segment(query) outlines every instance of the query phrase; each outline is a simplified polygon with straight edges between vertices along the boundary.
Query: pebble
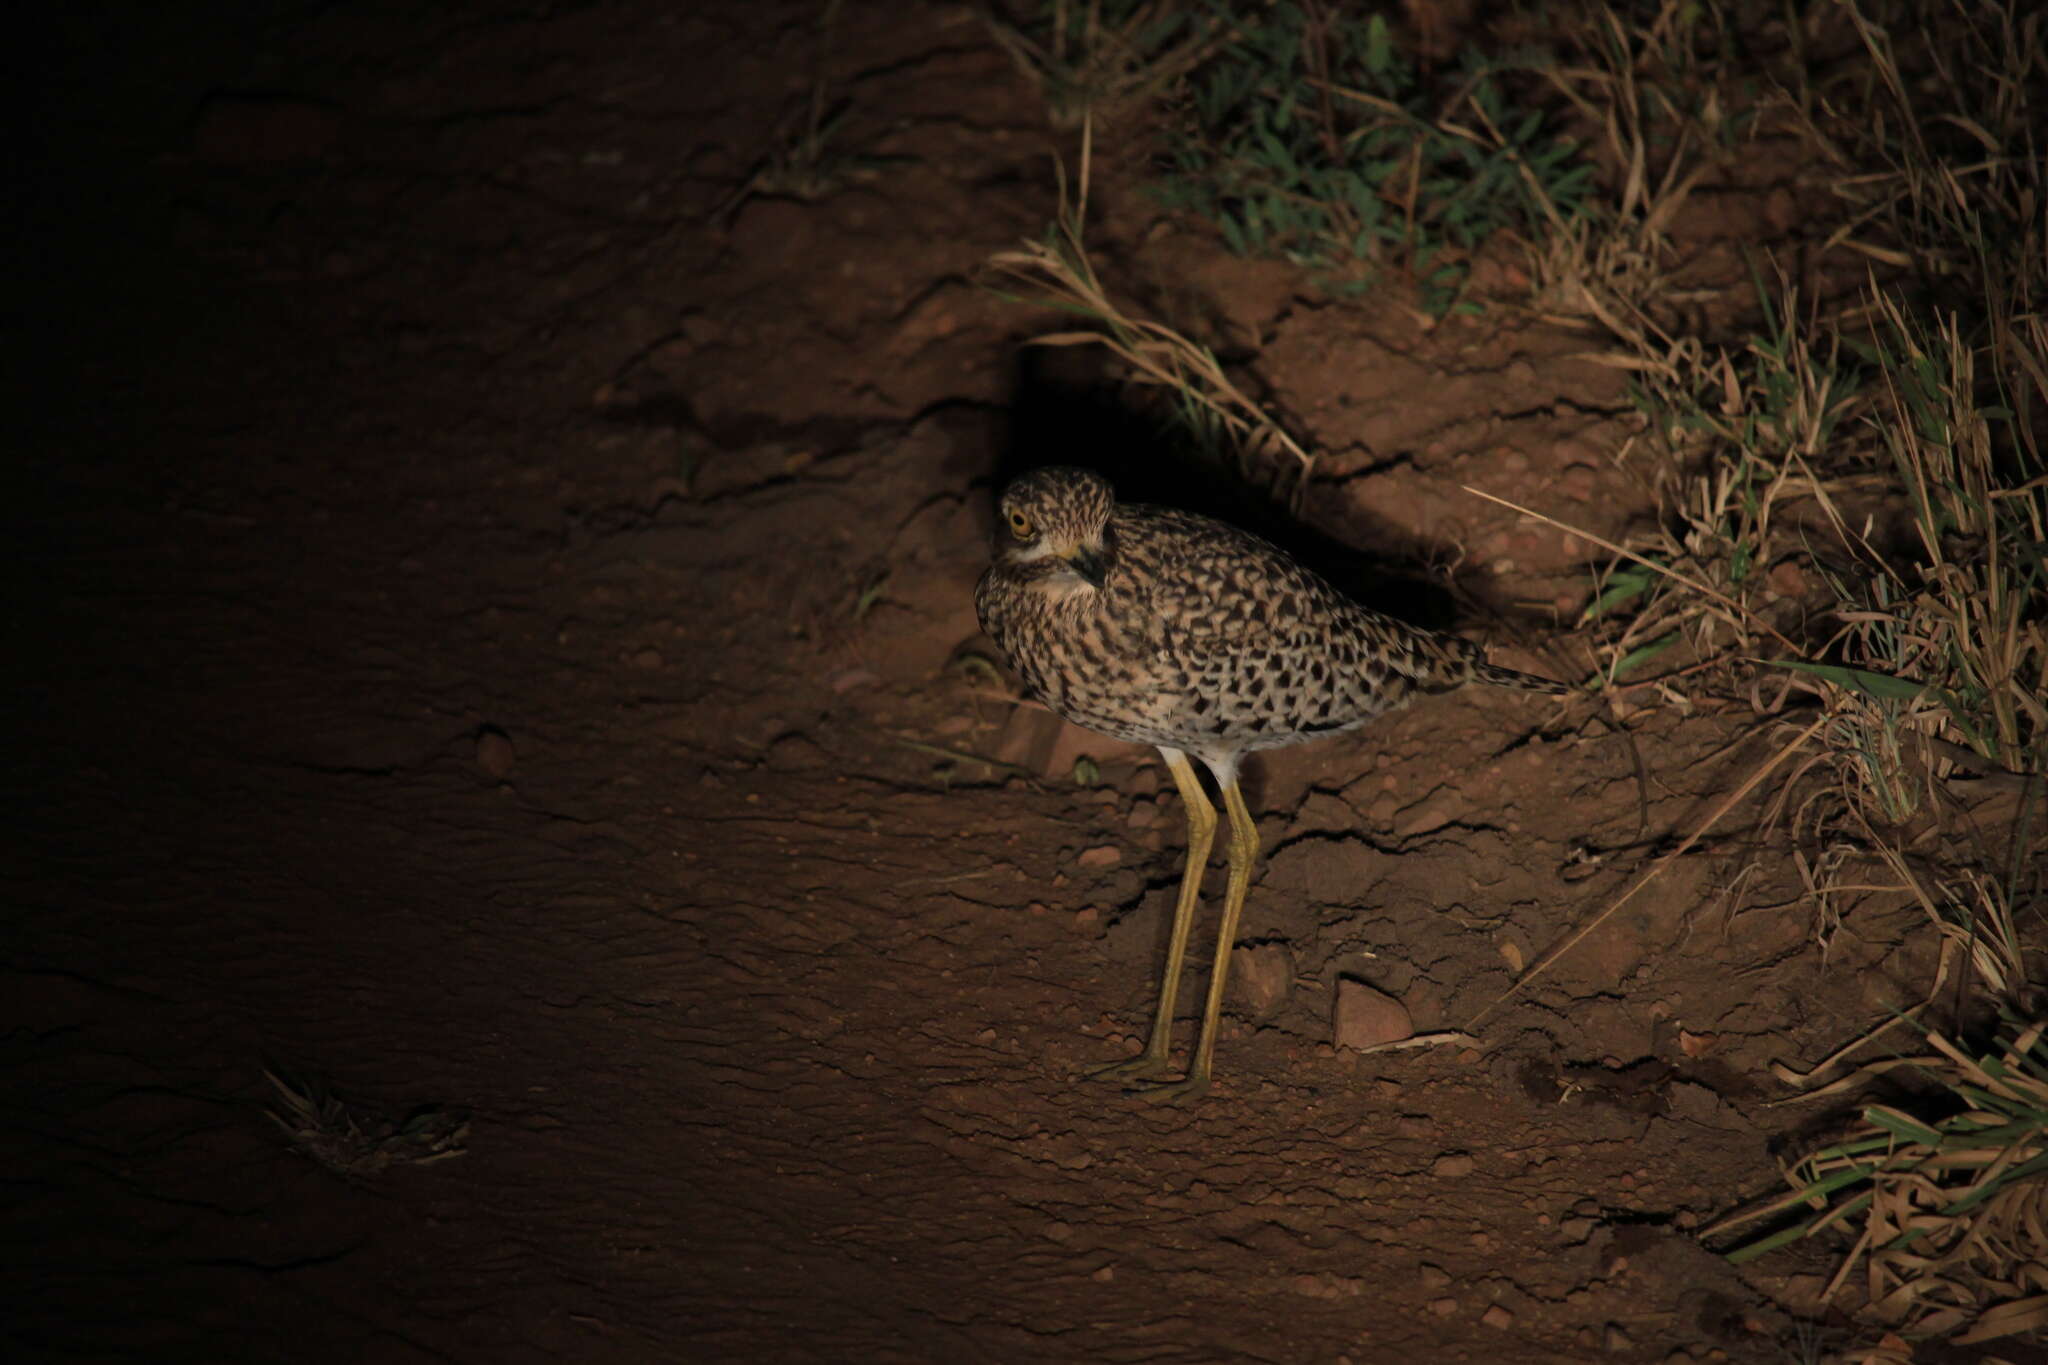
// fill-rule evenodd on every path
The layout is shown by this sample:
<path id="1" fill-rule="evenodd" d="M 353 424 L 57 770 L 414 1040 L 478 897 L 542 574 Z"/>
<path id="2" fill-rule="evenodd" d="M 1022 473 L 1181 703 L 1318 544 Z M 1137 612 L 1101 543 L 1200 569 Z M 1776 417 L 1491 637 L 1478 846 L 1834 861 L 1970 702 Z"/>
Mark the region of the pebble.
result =
<path id="1" fill-rule="evenodd" d="M 503 781 L 510 776 L 516 764 L 516 751 L 509 737 L 503 732 L 493 727 L 486 727 L 477 734 L 475 760 L 480 770 L 494 779 Z"/>
<path id="2" fill-rule="evenodd" d="M 1408 1011 L 1401 1002 L 1359 981 L 1345 978 L 1339 980 L 1332 1015 L 1332 1040 L 1335 1046 L 1362 1049 L 1381 1043 L 1401 1040 L 1414 1035 L 1413 1023 Z"/>
<path id="3" fill-rule="evenodd" d="M 1256 1016 L 1264 1017 L 1285 1003 L 1291 991 L 1294 974 L 1293 957 L 1283 945 L 1268 943 L 1236 948 L 1233 952 L 1233 967 L 1229 983 L 1234 994 L 1248 1005 Z"/>

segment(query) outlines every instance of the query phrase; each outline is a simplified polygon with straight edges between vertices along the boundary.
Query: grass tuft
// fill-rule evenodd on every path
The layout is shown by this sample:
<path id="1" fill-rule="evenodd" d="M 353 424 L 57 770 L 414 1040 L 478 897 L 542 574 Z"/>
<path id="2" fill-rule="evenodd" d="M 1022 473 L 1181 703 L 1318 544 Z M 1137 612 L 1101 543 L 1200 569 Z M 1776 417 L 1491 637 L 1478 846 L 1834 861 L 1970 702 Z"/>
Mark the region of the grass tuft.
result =
<path id="1" fill-rule="evenodd" d="M 1126 364 L 1135 383 L 1166 395 L 1181 426 L 1200 449 L 1233 457 L 1248 475 L 1274 453 L 1291 462 L 1296 497 L 1314 468 L 1314 457 L 1231 378 L 1213 352 L 1162 321 L 1139 316 L 1114 300 L 1097 275 L 1083 241 L 1092 135 L 1085 129 L 1076 197 L 1069 197 L 1063 180 L 1057 219 L 1045 236 L 989 258 L 987 268 L 998 282 L 997 293 L 1012 302 L 1055 310 L 1088 323 L 1085 329 L 1059 331 L 1032 338 L 1031 344 L 1043 346 L 1102 345 Z"/>
<path id="2" fill-rule="evenodd" d="M 1157 190 L 1164 201 L 1211 219 L 1236 254 L 1283 257 L 1311 269 L 1338 291 L 1361 288 L 1382 260 L 1403 260 L 1413 272 L 1429 315 L 1477 310 L 1463 295 L 1470 253 L 1494 234 L 1572 222 L 1582 213 L 1593 175 L 1572 141 L 1553 132 L 1543 111 L 1514 103 L 1501 77 L 1510 67 L 1469 52 L 1448 80 L 1427 81 L 1399 48 L 1385 18 L 1316 4 L 1280 3 L 1241 23 L 1234 38 L 1194 75 L 1167 153 L 1170 171 Z"/>
<path id="3" fill-rule="evenodd" d="M 982 10 L 983 23 L 1024 75 L 1040 90 L 1052 126 L 1064 130 L 1111 119 L 1126 109 L 1162 95 L 1220 48 L 1232 31 L 1231 18 L 1220 4 L 1209 9 L 1163 0 L 1043 0 L 1029 17 L 1007 17 L 991 8 Z"/>
<path id="4" fill-rule="evenodd" d="M 278 1096 L 278 1107 L 265 1113 L 299 1151 L 336 1173 L 355 1178 L 368 1177 L 399 1163 L 427 1164 L 465 1154 L 470 1123 L 467 1113 L 435 1106 L 419 1107 L 399 1120 L 342 1102 L 319 1081 L 288 1079 L 266 1069 L 264 1074 Z"/>
<path id="5" fill-rule="evenodd" d="M 1707 1231 L 1710 1236 L 1803 1211 L 1791 1224 L 1742 1244 L 1728 1258 L 1739 1264 L 1806 1239 L 1834 1232 L 1853 1239 L 1823 1296 L 1831 1299 L 1861 1266 L 1873 1315 L 1916 1335 L 1950 1335 L 1964 1345 L 2048 1327 L 2048 1074 L 2048 1047 L 2042 1024 L 2007 1025 L 1996 1048 L 1973 1057 L 1938 1032 L 1927 1031 L 1928 1053 L 1874 1063 L 1859 1073 L 1865 1080 L 1905 1068 L 1946 1091 L 1944 1112 L 1916 1113 L 1895 1105 L 1869 1104 L 1847 1138 L 1811 1151 L 1786 1169 L 1790 1192 L 1732 1216 Z"/>

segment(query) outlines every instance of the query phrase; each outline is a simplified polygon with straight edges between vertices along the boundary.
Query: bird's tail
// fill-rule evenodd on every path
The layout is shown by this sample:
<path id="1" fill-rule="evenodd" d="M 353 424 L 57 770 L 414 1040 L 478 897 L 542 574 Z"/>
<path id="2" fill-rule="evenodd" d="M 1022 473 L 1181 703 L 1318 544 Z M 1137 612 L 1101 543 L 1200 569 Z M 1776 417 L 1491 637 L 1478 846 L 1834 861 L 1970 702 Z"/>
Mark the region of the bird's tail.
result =
<path id="1" fill-rule="evenodd" d="M 1568 685 L 1487 662 L 1482 646 L 1458 636 L 1404 629 L 1389 657 L 1394 673 L 1405 678 L 1419 691 L 1436 693 L 1454 690 L 1472 682 L 1555 696 L 1572 695 L 1576 690 Z"/>
<path id="2" fill-rule="evenodd" d="M 1479 683 L 1554 696 L 1570 695 L 1576 690 L 1566 684 L 1519 671 L 1494 665 L 1483 660 L 1475 660 L 1472 665 L 1471 680 Z"/>

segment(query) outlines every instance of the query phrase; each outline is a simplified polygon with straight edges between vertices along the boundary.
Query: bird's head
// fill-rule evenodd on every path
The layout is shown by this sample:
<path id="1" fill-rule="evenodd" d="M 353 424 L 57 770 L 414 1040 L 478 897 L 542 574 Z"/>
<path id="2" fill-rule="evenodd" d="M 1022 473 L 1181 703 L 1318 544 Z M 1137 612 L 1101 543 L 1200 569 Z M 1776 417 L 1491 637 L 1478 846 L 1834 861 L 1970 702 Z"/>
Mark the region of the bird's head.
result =
<path id="1" fill-rule="evenodd" d="M 1054 586 L 1102 588 L 1114 561 L 1114 547 L 1109 535 L 1109 522 L 1116 500 L 1108 482 L 1090 471 L 1069 467 L 1046 467 L 1021 476 L 1006 488 L 999 502 L 996 557 L 1001 564 Z"/>

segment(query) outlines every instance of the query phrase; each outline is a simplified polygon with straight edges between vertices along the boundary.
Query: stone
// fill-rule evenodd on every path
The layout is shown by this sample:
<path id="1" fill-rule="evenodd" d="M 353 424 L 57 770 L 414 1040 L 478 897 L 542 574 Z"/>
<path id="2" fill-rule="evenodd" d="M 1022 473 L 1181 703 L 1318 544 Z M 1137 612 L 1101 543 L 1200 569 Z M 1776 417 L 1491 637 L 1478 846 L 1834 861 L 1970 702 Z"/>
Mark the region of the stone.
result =
<path id="1" fill-rule="evenodd" d="M 475 760 L 479 769 L 489 777 L 501 781 L 509 777 L 516 765 L 516 753 L 513 743 L 505 733 L 493 727 L 485 727 L 476 735 Z"/>
<path id="2" fill-rule="evenodd" d="M 1409 1012 L 1402 1003 L 1357 980 L 1342 977 L 1338 982 L 1332 1015 L 1332 1040 L 1336 1046 L 1362 1050 L 1384 1043 L 1399 1041 L 1413 1036 L 1414 1028 Z"/>
<path id="3" fill-rule="evenodd" d="M 1287 1003 L 1293 987 L 1294 965 L 1292 955 L 1284 945 L 1275 942 L 1238 947 L 1234 950 L 1228 984 L 1231 995 L 1258 1020 L 1269 1017 Z"/>

